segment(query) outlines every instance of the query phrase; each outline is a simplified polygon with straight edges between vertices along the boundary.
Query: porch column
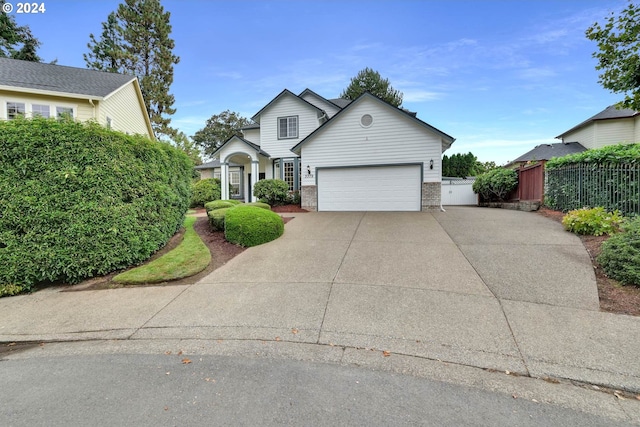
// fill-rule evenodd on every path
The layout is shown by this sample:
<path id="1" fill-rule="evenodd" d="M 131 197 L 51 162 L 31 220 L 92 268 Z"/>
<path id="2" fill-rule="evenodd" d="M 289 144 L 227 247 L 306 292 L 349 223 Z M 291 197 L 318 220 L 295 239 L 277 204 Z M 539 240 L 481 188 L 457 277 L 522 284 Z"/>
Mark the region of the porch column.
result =
<path id="1" fill-rule="evenodd" d="M 221 162 L 221 173 L 220 177 L 221 181 L 221 200 L 229 200 L 229 178 L 228 173 L 229 171 L 227 162 Z"/>
<path id="2" fill-rule="evenodd" d="M 255 183 L 258 181 L 259 177 L 259 161 L 255 160 L 252 160 L 251 165 L 251 178 L 250 187 L 249 191 L 250 191 L 249 199 L 253 201 L 254 199 L 253 191 Z"/>

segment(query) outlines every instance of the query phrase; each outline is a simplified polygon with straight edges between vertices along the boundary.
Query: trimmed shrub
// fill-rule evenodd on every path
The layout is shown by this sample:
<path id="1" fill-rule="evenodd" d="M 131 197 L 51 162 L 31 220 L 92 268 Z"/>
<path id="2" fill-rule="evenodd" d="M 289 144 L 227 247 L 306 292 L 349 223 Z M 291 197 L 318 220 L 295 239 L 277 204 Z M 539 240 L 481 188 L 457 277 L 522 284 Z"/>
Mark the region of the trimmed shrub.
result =
<path id="1" fill-rule="evenodd" d="M 6 284 L 4 285 L 0 285 L 0 297 L 11 296 L 17 295 L 23 292 L 25 289 L 21 286 L 10 284 Z"/>
<path id="2" fill-rule="evenodd" d="M 285 181 L 278 179 L 265 179 L 257 181 L 254 187 L 254 196 L 272 206 L 276 206 L 286 204 L 289 202 L 289 186 Z"/>
<path id="3" fill-rule="evenodd" d="M 597 259 L 608 276 L 618 281 L 624 285 L 633 285 L 640 286 L 640 217 L 636 217 L 622 225 L 622 232 L 614 235 L 609 238 L 602 244 L 601 253 Z"/>
<path id="4" fill-rule="evenodd" d="M 497 168 L 477 176 L 474 182 L 472 188 L 475 193 L 480 194 L 484 201 L 504 201 L 508 194 L 516 188 L 518 184 L 518 176 L 516 171 L 514 170 L 503 168 Z"/>
<path id="5" fill-rule="evenodd" d="M 216 178 L 208 178 L 200 180 L 193 184 L 191 201 L 190 206 L 191 208 L 198 207 L 203 207 L 208 202 L 221 199 L 221 189 L 220 180 Z"/>
<path id="6" fill-rule="evenodd" d="M 223 208 L 212 210 L 207 212 L 209 224 L 212 230 L 217 231 L 224 231 L 225 218 L 226 212 L 233 207 L 226 207 L 228 208 Z"/>
<path id="7" fill-rule="evenodd" d="M 281 217 L 277 214 L 271 211 L 254 206 L 242 206 L 242 205 L 230 209 L 226 212 L 225 225 L 225 238 L 230 242 L 246 247 L 250 247 L 258 245 L 274 240 L 282 235 L 284 231 L 284 223 Z"/>
<path id="8" fill-rule="evenodd" d="M 85 278 L 106 273 L 144 261 L 165 244 L 181 226 L 189 203 L 192 162 L 184 153 L 168 144 L 108 130 L 95 123 L 82 123 L 66 120 L 35 118 L 0 121 L 0 246 L 0 284 L 18 285 L 28 290 L 35 284 L 51 282 L 75 283 Z"/>
<path id="9" fill-rule="evenodd" d="M 612 234 L 619 231 L 620 226 L 623 222 L 624 218 L 619 211 L 608 212 L 602 207 L 584 208 L 570 211 L 562 218 L 562 224 L 567 231 L 582 235 L 590 235 L 599 236 L 605 234 Z"/>
<path id="10" fill-rule="evenodd" d="M 264 209 L 271 210 L 271 206 L 269 204 L 262 202 L 252 202 L 244 204 L 246 206 L 253 206 L 258 207 Z"/>
<path id="11" fill-rule="evenodd" d="M 214 210 L 236 206 L 239 203 L 234 203 L 229 200 L 217 200 L 209 202 L 208 202 L 204 204 L 204 207 L 207 213 Z"/>

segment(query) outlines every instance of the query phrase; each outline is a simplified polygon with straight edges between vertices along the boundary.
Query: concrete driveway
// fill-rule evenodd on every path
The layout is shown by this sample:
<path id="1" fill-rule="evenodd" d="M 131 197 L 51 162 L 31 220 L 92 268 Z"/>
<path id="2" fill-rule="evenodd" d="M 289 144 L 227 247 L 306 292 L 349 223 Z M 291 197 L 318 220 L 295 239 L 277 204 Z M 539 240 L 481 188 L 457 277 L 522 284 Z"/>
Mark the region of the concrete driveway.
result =
<path id="1" fill-rule="evenodd" d="M 407 363 L 396 369 L 411 372 L 423 361 L 438 361 L 539 377 L 553 376 L 640 392 L 640 318 L 599 312 L 596 284 L 588 254 L 577 237 L 563 230 L 559 224 L 534 213 L 464 207 L 436 213 L 300 213 L 286 225 L 283 238 L 245 251 L 195 285 L 65 293 L 52 289 L 34 294 L 0 300 L 0 340 L 112 339 L 208 342 L 237 354 L 272 352 L 299 359 L 377 366 L 383 363 Z"/>

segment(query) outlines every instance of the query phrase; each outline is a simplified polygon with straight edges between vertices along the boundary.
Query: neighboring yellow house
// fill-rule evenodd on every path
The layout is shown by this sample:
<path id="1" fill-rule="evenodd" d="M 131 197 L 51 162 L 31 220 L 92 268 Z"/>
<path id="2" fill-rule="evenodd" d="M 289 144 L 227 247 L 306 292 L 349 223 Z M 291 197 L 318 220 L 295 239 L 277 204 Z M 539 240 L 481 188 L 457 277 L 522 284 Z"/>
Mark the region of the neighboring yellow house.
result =
<path id="1" fill-rule="evenodd" d="M 3 58 L 0 58 L 0 120 L 10 120 L 20 115 L 31 117 L 38 115 L 45 117 L 56 117 L 62 114 L 71 114 L 74 119 L 82 121 L 93 120 L 108 128 L 130 134 L 139 134 L 155 139 L 137 77 L 86 69 Z"/>

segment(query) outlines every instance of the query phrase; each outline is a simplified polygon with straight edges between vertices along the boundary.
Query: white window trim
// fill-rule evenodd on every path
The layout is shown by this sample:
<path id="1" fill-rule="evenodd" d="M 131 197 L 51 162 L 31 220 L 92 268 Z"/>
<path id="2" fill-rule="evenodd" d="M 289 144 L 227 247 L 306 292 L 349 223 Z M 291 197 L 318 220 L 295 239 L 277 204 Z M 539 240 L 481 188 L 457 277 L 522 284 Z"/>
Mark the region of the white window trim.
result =
<path id="1" fill-rule="evenodd" d="M 299 135 L 299 116 L 295 115 L 291 115 L 293 116 L 286 116 L 278 117 L 277 120 L 277 135 L 279 140 L 284 139 L 297 139 Z M 289 120 L 291 119 L 295 119 L 296 127 L 296 131 L 294 136 L 290 136 L 289 133 Z M 286 136 L 282 136 L 280 130 L 280 124 L 281 120 L 283 120 L 286 119 L 287 121 L 287 134 Z"/>
<path id="2" fill-rule="evenodd" d="M 73 104 L 64 102 L 60 102 L 48 100 L 35 100 L 28 98 L 0 98 L 0 119 L 7 120 L 8 116 L 7 103 L 11 103 L 13 102 L 25 104 L 25 117 L 29 118 L 33 117 L 32 105 L 48 105 L 50 108 L 50 117 L 57 118 L 56 107 L 71 108 L 73 111 L 73 118 L 77 120 L 78 108 L 78 104 Z"/>

